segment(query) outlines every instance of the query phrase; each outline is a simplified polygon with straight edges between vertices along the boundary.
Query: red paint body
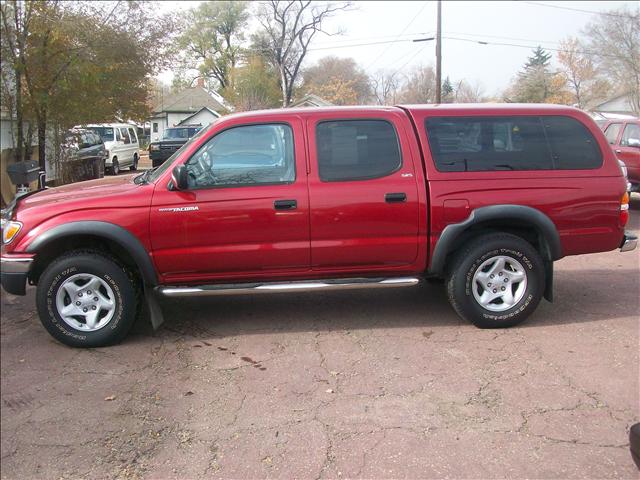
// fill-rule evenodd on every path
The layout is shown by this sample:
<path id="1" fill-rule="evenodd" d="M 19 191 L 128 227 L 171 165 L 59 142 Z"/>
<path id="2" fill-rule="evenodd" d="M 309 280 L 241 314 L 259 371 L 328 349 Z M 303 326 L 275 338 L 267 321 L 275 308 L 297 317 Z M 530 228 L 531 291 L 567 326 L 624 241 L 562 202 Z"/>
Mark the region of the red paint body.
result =
<path id="1" fill-rule="evenodd" d="M 3 254 L 22 255 L 33 239 L 46 230 L 63 223 L 80 220 L 96 220 L 117 224 L 135 235 L 151 255 L 161 284 L 194 284 L 272 279 L 292 279 L 351 276 L 387 276 L 424 273 L 429 267 L 430 255 L 446 225 L 463 221 L 478 207 L 500 204 L 524 205 L 538 209 L 551 219 L 560 234 L 563 256 L 611 250 L 619 247 L 624 234 L 620 219 L 620 202 L 626 186 L 615 157 L 602 132 L 586 114 L 573 108 L 542 106 L 439 106 L 305 109 L 252 112 L 220 118 L 171 162 L 173 167 L 183 163 L 215 134 L 234 125 L 285 122 L 294 130 L 296 179 L 292 184 L 177 191 L 169 189 L 171 167 L 152 184 L 134 185 L 132 176 L 111 177 L 43 191 L 20 201 L 14 217 L 25 225 L 14 241 L 3 247 Z M 444 115 L 566 115 L 580 120 L 596 139 L 604 157 L 603 166 L 595 170 L 440 172 L 436 170 L 423 126 L 426 117 Z M 322 182 L 318 175 L 314 127 L 319 120 L 356 119 L 385 119 L 393 124 L 399 136 L 403 167 L 386 177 L 365 181 Z M 274 200 L 296 199 L 298 208 L 288 211 L 273 209 Z M 404 203 L 385 203 L 386 192 L 406 192 Z M 197 210 L 174 212 L 162 208 L 198 206 Z"/>
<path id="2" fill-rule="evenodd" d="M 640 126 L 640 120 L 610 120 L 602 126 L 602 130 L 606 132 L 613 125 L 619 127 L 619 131 L 611 143 L 611 147 L 614 151 L 618 159 L 624 162 L 627 167 L 628 177 L 629 181 L 635 185 L 640 185 L 640 148 L 623 144 L 622 140 L 625 130 L 628 125 L 633 125 Z"/>

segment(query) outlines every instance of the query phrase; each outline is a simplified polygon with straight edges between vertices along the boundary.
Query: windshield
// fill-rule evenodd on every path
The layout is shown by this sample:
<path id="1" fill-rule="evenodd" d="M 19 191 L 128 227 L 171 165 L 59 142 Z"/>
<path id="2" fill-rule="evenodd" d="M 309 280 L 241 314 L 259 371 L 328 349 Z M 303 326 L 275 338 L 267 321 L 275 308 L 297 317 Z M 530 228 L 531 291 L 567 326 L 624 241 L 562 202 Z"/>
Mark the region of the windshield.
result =
<path id="1" fill-rule="evenodd" d="M 91 130 L 97 133 L 102 139 L 105 142 L 114 140 L 114 128 L 112 127 L 87 127 Z"/>
<path id="2" fill-rule="evenodd" d="M 170 168 L 174 160 L 186 149 L 195 141 L 203 135 L 210 128 L 203 128 L 198 131 L 198 133 L 194 136 L 182 146 L 165 161 L 150 174 L 148 178 L 149 182 L 155 182 L 166 170 Z M 213 125 L 211 123 L 210 127 Z"/>
<path id="3" fill-rule="evenodd" d="M 199 129 L 194 127 L 186 128 L 170 128 L 166 130 L 163 135 L 163 140 L 174 139 L 187 139 L 194 135 Z"/>

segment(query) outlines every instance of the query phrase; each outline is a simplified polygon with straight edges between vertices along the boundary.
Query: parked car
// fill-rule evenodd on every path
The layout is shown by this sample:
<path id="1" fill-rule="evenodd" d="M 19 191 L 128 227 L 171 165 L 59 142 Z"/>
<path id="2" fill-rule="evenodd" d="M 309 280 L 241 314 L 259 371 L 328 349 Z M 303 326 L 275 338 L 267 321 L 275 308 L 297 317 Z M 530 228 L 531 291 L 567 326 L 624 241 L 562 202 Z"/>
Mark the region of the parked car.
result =
<path id="1" fill-rule="evenodd" d="M 104 165 L 106 157 L 106 150 L 105 145 L 100 135 L 89 129 L 75 128 L 66 132 L 61 148 L 61 161 L 57 167 L 56 177 L 58 182 L 65 183 L 70 183 L 87 180 L 102 178 L 104 175 Z"/>
<path id="2" fill-rule="evenodd" d="M 102 137 L 107 151 L 107 158 L 105 164 L 106 169 L 113 175 L 117 175 L 122 168 L 127 167 L 133 171 L 137 170 L 139 159 L 139 152 L 140 146 L 135 126 L 128 124 L 113 123 L 111 124 L 97 124 L 87 125 L 86 128 L 94 131 Z"/>
<path id="3" fill-rule="evenodd" d="M 602 127 L 608 142 L 612 147 L 616 155 L 626 166 L 627 175 L 630 186 L 630 191 L 640 192 L 640 120 L 610 120 Z"/>
<path id="4" fill-rule="evenodd" d="M 183 126 L 167 128 L 164 132 L 161 141 L 149 143 L 149 155 L 152 162 L 152 166 L 156 167 L 160 165 L 172 155 L 201 129 L 202 125 L 183 125 Z"/>
<path id="5" fill-rule="evenodd" d="M 158 298 L 335 289 L 407 287 L 429 277 L 444 277 L 450 303 L 458 315 L 482 328 L 500 328 L 519 324 L 533 312 L 542 298 L 552 301 L 553 262 L 565 256 L 636 248 L 637 238 L 623 230 L 629 216 L 625 183 L 616 159 L 601 130 L 583 111 L 568 107 L 541 105 L 443 105 L 435 106 L 319 108 L 250 112 L 226 116 L 197 134 L 160 167 L 135 176 L 110 178 L 37 192 L 21 198 L 11 207 L 2 245 L 2 287 L 12 294 L 25 295 L 25 282 L 37 285 L 36 302 L 42 324 L 56 339 L 71 346 L 92 347 L 114 343 L 126 336 L 145 298 L 155 329 L 163 322 Z"/>

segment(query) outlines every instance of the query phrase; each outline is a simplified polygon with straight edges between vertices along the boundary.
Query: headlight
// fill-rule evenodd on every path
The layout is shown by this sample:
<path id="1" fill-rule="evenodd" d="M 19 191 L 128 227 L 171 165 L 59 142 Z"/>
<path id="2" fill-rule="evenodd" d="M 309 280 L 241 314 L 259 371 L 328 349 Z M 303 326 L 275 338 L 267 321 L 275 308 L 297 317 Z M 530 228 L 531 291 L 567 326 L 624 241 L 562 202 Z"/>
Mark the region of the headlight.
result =
<path id="1" fill-rule="evenodd" d="M 157 144 L 151 144 L 149 149 L 151 150 L 149 151 L 156 151 L 160 150 L 160 146 Z"/>
<path id="2" fill-rule="evenodd" d="M 3 225 L 2 232 L 2 240 L 3 244 L 7 244 L 11 242 L 19 232 L 22 227 L 22 223 L 15 221 L 9 221 Z"/>

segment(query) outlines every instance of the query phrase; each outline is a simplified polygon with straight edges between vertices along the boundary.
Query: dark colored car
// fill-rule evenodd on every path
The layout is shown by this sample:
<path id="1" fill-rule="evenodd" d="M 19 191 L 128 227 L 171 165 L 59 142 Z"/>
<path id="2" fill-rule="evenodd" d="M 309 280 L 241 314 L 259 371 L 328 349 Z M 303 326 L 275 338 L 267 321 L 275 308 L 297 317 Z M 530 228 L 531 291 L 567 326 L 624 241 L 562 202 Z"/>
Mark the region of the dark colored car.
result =
<path id="1" fill-rule="evenodd" d="M 87 180 L 102 178 L 104 175 L 104 167 L 106 155 L 106 150 L 105 145 L 100 135 L 90 129 L 76 128 L 67 131 L 61 146 L 61 160 L 57 174 L 59 183 L 70 183 Z"/>
<path id="2" fill-rule="evenodd" d="M 152 142 L 149 147 L 149 154 L 154 168 L 162 164 L 201 129 L 202 125 L 184 125 L 182 126 L 169 128 L 165 130 L 162 139 L 157 142 Z"/>
<path id="3" fill-rule="evenodd" d="M 602 128 L 608 141 L 615 153 L 618 159 L 626 165 L 628 180 L 630 184 L 630 191 L 640 192 L 640 120 L 609 120 Z"/>
<path id="4" fill-rule="evenodd" d="M 1 255 L 2 287 L 11 294 L 24 295 L 26 282 L 37 286 L 36 302 L 41 322 L 55 338 L 70 346 L 95 347 L 114 343 L 124 338 L 146 301 L 154 328 L 163 322 L 160 298 L 276 292 L 296 292 L 340 289 L 412 287 L 426 278 L 444 278 L 450 303 L 459 316 L 482 328 L 505 328 L 526 320 L 542 299 L 553 300 L 553 262 L 566 256 L 637 248 L 637 238 L 624 229 L 629 218 L 627 186 L 617 160 L 602 131 L 585 112 L 569 107 L 545 105 L 479 105 L 303 108 L 248 112 L 225 116 L 197 134 L 161 166 L 138 175 L 113 177 L 27 194 L 8 208 Z"/>

